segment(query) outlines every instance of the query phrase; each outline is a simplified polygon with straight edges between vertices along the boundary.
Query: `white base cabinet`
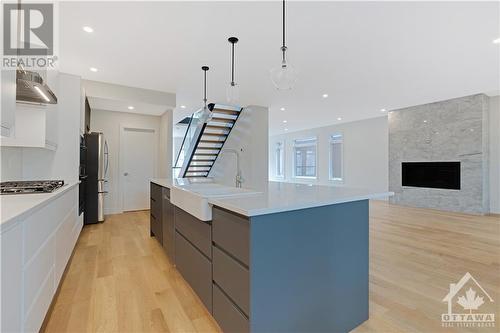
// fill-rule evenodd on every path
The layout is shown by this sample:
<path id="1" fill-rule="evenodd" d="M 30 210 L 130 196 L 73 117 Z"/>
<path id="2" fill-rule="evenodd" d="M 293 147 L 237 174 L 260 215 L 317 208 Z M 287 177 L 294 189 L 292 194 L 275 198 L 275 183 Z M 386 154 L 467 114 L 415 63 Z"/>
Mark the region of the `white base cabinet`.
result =
<path id="1" fill-rule="evenodd" d="M 42 324 L 83 225 L 82 216 L 78 216 L 78 186 L 74 186 L 29 216 L 18 222 L 0 235 L 1 247 L 1 303 L 0 332 L 38 332 Z"/>

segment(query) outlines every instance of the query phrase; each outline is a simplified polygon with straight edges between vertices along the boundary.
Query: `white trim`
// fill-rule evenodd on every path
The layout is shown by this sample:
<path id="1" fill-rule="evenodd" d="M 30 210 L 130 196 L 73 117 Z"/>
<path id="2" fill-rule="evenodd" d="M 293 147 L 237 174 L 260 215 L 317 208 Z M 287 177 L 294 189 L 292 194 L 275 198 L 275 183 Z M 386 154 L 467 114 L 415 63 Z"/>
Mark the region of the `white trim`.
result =
<path id="1" fill-rule="evenodd" d="M 344 134 L 341 132 L 337 132 L 329 135 L 328 150 L 328 176 L 329 181 L 330 181 L 335 184 L 342 184 L 345 182 L 344 165 Z M 337 141 L 333 138 L 338 136 L 342 137 L 341 138 L 341 178 L 333 178 L 332 175 L 332 151 L 331 146 L 334 141 Z"/>
<path id="2" fill-rule="evenodd" d="M 282 174 L 278 176 L 277 169 L 277 160 L 275 161 L 274 170 L 275 168 L 274 176 L 275 178 L 281 180 L 285 179 L 286 171 L 286 146 L 285 139 L 283 139 L 276 142 L 275 143 L 275 148 L 274 150 L 275 158 L 277 158 L 276 154 L 277 146 L 279 143 L 281 145 L 281 149 L 283 156 L 281 163 L 282 170 Z"/>
<path id="3" fill-rule="evenodd" d="M 159 133 L 155 129 L 146 127 L 129 126 L 120 124 L 119 141 L 119 149 L 117 153 L 119 163 L 118 167 L 119 173 L 118 181 L 119 197 L 119 209 L 124 212 L 124 172 L 124 156 L 123 152 L 125 151 L 124 142 L 124 135 L 126 130 L 132 131 L 136 131 L 152 133 L 154 134 L 154 149 L 153 172 L 155 179 L 158 174 L 158 160 L 159 138 Z"/>

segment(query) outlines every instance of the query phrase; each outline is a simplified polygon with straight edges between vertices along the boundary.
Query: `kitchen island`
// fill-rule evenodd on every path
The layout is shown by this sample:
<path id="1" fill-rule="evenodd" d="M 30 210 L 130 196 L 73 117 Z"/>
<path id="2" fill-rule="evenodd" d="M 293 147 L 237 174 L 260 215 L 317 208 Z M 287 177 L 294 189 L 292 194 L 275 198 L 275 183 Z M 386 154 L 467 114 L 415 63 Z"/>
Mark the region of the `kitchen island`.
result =
<path id="1" fill-rule="evenodd" d="M 368 246 L 369 200 L 391 196 L 390 192 L 374 193 L 361 189 L 270 182 L 265 192 L 211 196 L 207 194 L 206 199 L 211 208 L 211 221 L 202 221 L 184 210 L 174 207 L 176 237 L 175 242 L 175 262 L 180 272 L 197 293 L 225 332 L 310 332 L 314 331 L 341 332 L 349 331 L 368 319 L 368 302 L 369 250 Z M 182 186 L 169 183 L 173 196 L 177 188 Z M 181 189 L 189 192 L 189 185 Z M 203 192 L 197 184 L 196 191 Z"/>

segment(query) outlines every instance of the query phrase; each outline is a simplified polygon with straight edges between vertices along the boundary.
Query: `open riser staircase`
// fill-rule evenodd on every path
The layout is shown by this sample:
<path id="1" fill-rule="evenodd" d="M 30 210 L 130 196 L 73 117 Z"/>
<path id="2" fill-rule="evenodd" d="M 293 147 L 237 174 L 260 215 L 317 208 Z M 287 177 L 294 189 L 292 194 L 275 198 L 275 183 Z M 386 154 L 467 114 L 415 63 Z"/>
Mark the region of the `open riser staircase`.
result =
<path id="1" fill-rule="evenodd" d="M 218 104 L 209 104 L 208 107 L 212 113 L 211 118 L 205 120 L 205 117 L 199 111 L 192 116 L 178 156 L 175 167 L 180 168 L 179 177 L 183 178 L 200 177 L 207 177 L 210 172 L 241 112 L 243 108 Z"/>

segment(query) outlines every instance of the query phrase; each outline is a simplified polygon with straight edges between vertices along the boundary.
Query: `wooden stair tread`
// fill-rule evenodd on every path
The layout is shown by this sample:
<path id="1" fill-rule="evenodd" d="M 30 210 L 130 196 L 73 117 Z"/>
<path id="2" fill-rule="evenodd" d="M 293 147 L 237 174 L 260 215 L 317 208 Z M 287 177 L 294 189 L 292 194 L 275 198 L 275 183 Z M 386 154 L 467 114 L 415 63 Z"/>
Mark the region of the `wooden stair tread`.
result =
<path id="1" fill-rule="evenodd" d="M 204 150 L 219 150 L 222 148 L 220 147 L 203 147 L 199 146 L 195 149 L 199 150 L 197 149 Z"/>
<path id="2" fill-rule="evenodd" d="M 229 130 L 232 128 L 230 127 L 225 126 L 213 125 L 208 125 L 207 123 L 206 128 L 219 129 Z"/>
<path id="3" fill-rule="evenodd" d="M 211 133 L 203 133 L 202 136 L 223 137 L 227 137 L 227 134 Z"/>
<path id="4" fill-rule="evenodd" d="M 215 122 L 232 123 L 233 123 L 237 120 L 235 119 L 223 118 L 214 117 L 210 120 L 212 121 Z"/>
<path id="5" fill-rule="evenodd" d="M 222 113 L 230 115 L 239 115 L 239 111 L 230 110 L 222 109 L 213 109 L 212 112 L 215 113 Z"/>
<path id="6" fill-rule="evenodd" d="M 218 143 L 216 144 L 220 143 L 220 144 L 224 143 L 224 141 L 216 140 L 201 140 L 198 142 L 203 143 Z"/>

